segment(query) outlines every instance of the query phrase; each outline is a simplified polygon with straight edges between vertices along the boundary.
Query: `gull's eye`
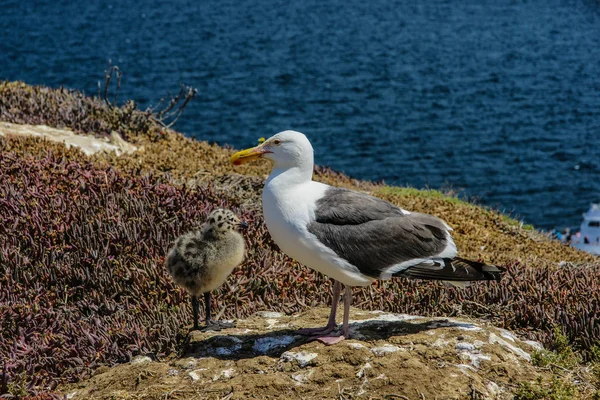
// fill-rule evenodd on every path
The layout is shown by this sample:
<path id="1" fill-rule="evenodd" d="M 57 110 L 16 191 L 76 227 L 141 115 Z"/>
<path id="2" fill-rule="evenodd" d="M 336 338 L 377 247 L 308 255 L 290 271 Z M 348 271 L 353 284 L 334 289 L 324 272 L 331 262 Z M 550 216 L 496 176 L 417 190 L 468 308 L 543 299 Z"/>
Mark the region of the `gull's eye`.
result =
<path id="1" fill-rule="evenodd" d="M 274 139 L 272 143 L 277 146 L 279 146 L 281 144 L 281 140 L 277 139 Z"/>

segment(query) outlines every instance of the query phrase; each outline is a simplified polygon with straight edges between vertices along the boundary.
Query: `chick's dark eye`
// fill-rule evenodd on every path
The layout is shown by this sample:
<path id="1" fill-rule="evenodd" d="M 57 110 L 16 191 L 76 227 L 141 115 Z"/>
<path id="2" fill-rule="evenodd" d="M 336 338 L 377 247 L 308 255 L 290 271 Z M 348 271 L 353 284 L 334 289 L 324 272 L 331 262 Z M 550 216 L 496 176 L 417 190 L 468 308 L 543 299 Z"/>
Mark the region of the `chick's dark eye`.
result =
<path id="1" fill-rule="evenodd" d="M 277 146 L 279 146 L 281 144 L 281 140 L 277 139 L 275 141 L 274 139 L 272 143 Z"/>

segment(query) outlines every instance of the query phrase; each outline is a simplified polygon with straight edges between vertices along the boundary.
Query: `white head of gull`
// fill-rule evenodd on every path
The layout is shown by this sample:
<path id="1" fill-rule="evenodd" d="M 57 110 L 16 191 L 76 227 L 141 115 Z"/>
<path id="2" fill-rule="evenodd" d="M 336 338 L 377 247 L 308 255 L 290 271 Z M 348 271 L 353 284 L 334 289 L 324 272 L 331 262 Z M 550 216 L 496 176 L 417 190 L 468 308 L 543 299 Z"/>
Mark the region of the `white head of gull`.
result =
<path id="1" fill-rule="evenodd" d="M 313 181 L 313 148 L 304 134 L 293 131 L 283 131 L 271 137 L 258 146 L 233 154 L 231 161 L 235 166 L 259 158 L 273 160 L 274 166 L 266 182 L 262 197 L 264 218 L 271 237 L 285 253 L 299 262 L 334 279 L 332 307 L 327 327 L 302 330 L 298 333 L 310 335 L 330 345 L 348 337 L 349 330 L 348 323 L 353 286 L 367 286 L 377 279 L 388 279 L 394 276 L 409 278 L 446 281 L 458 286 L 464 286 L 473 280 L 500 280 L 503 268 L 456 257 L 457 250 L 451 235 L 452 230 L 442 219 L 426 214 L 409 212 L 381 199 L 359 192 L 331 186 Z M 336 325 L 336 311 L 342 283 L 345 287 L 343 328 L 341 336 L 330 336 Z"/>

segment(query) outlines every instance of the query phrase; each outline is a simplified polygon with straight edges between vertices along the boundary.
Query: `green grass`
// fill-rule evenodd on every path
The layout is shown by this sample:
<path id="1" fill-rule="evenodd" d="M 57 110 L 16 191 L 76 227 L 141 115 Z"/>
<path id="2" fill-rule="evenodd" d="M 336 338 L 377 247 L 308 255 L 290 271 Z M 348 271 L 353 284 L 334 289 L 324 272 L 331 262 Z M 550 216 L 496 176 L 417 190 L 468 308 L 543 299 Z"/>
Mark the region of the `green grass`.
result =
<path id="1" fill-rule="evenodd" d="M 524 224 L 523 222 L 513 218 L 507 215 L 502 214 L 502 219 L 507 225 L 519 227 L 523 229 L 523 230 L 532 231 L 534 230 L 534 226 L 530 224 Z"/>
<path id="2" fill-rule="evenodd" d="M 549 385 L 543 383 L 541 377 L 534 383 L 521 383 L 515 394 L 514 400 L 569 400 L 574 398 L 578 393 L 576 386 L 567 381 L 554 376 Z"/>
<path id="3" fill-rule="evenodd" d="M 581 379 L 576 371 L 587 370 L 593 372 L 590 381 L 597 385 L 600 381 L 600 348 L 593 345 L 588 354 L 591 361 L 587 366 L 583 362 L 583 356 L 571 346 L 567 337 L 559 326 L 555 326 L 554 332 L 553 351 L 541 350 L 532 354 L 532 364 L 538 367 L 552 370 L 554 374 L 550 382 L 543 382 L 540 376 L 536 382 L 520 383 L 515 395 L 515 400 L 564 400 L 576 398 L 587 398 L 600 400 L 600 391 L 582 393 L 573 382 L 573 377 L 576 376 Z"/>
<path id="4" fill-rule="evenodd" d="M 545 350 L 536 351 L 532 355 L 532 361 L 533 365 L 544 368 L 547 367 L 571 370 L 580 365 L 583 361 L 583 357 L 572 348 L 567 337 L 559 326 L 555 326 L 553 331 L 554 335 L 553 351 Z"/>
<path id="5" fill-rule="evenodd" d="M 447 201 L 452 204 L 458 204 L 472 206 L 474 205 L 455 196 L 450 193 L 446 194 L 440 191 L 431 189 L 418 189 L 410 187 L 383 186 L 376 191 L 376 194 L 387 195 L 395 195 L 409 197 L 417 197 L 439 199 Z"/>

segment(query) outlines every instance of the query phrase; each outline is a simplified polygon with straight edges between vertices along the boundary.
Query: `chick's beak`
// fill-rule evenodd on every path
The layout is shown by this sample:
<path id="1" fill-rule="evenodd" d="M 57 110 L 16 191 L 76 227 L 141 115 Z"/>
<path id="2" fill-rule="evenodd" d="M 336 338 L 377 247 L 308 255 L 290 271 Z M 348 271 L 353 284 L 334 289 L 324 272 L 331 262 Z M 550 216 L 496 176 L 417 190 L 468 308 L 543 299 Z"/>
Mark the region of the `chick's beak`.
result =
<path id="1" fill-rule="evenodd" d="M 231 161 L 233 165 L 240 165 L 247 162 L 260 158 L 265 154 L 271 152 L 266 149 L 263 144 L 255 147 L 240 151 L 236 153 L 231 157 Z"/>
<path id="2" fill-rule="evenodd" d="M 245 220 L 244 222 L 243 220 L 239 222 L 238 227 L 238 228 L 242 229 L 246 229 L 250 226 L 249 225 Z"/>

